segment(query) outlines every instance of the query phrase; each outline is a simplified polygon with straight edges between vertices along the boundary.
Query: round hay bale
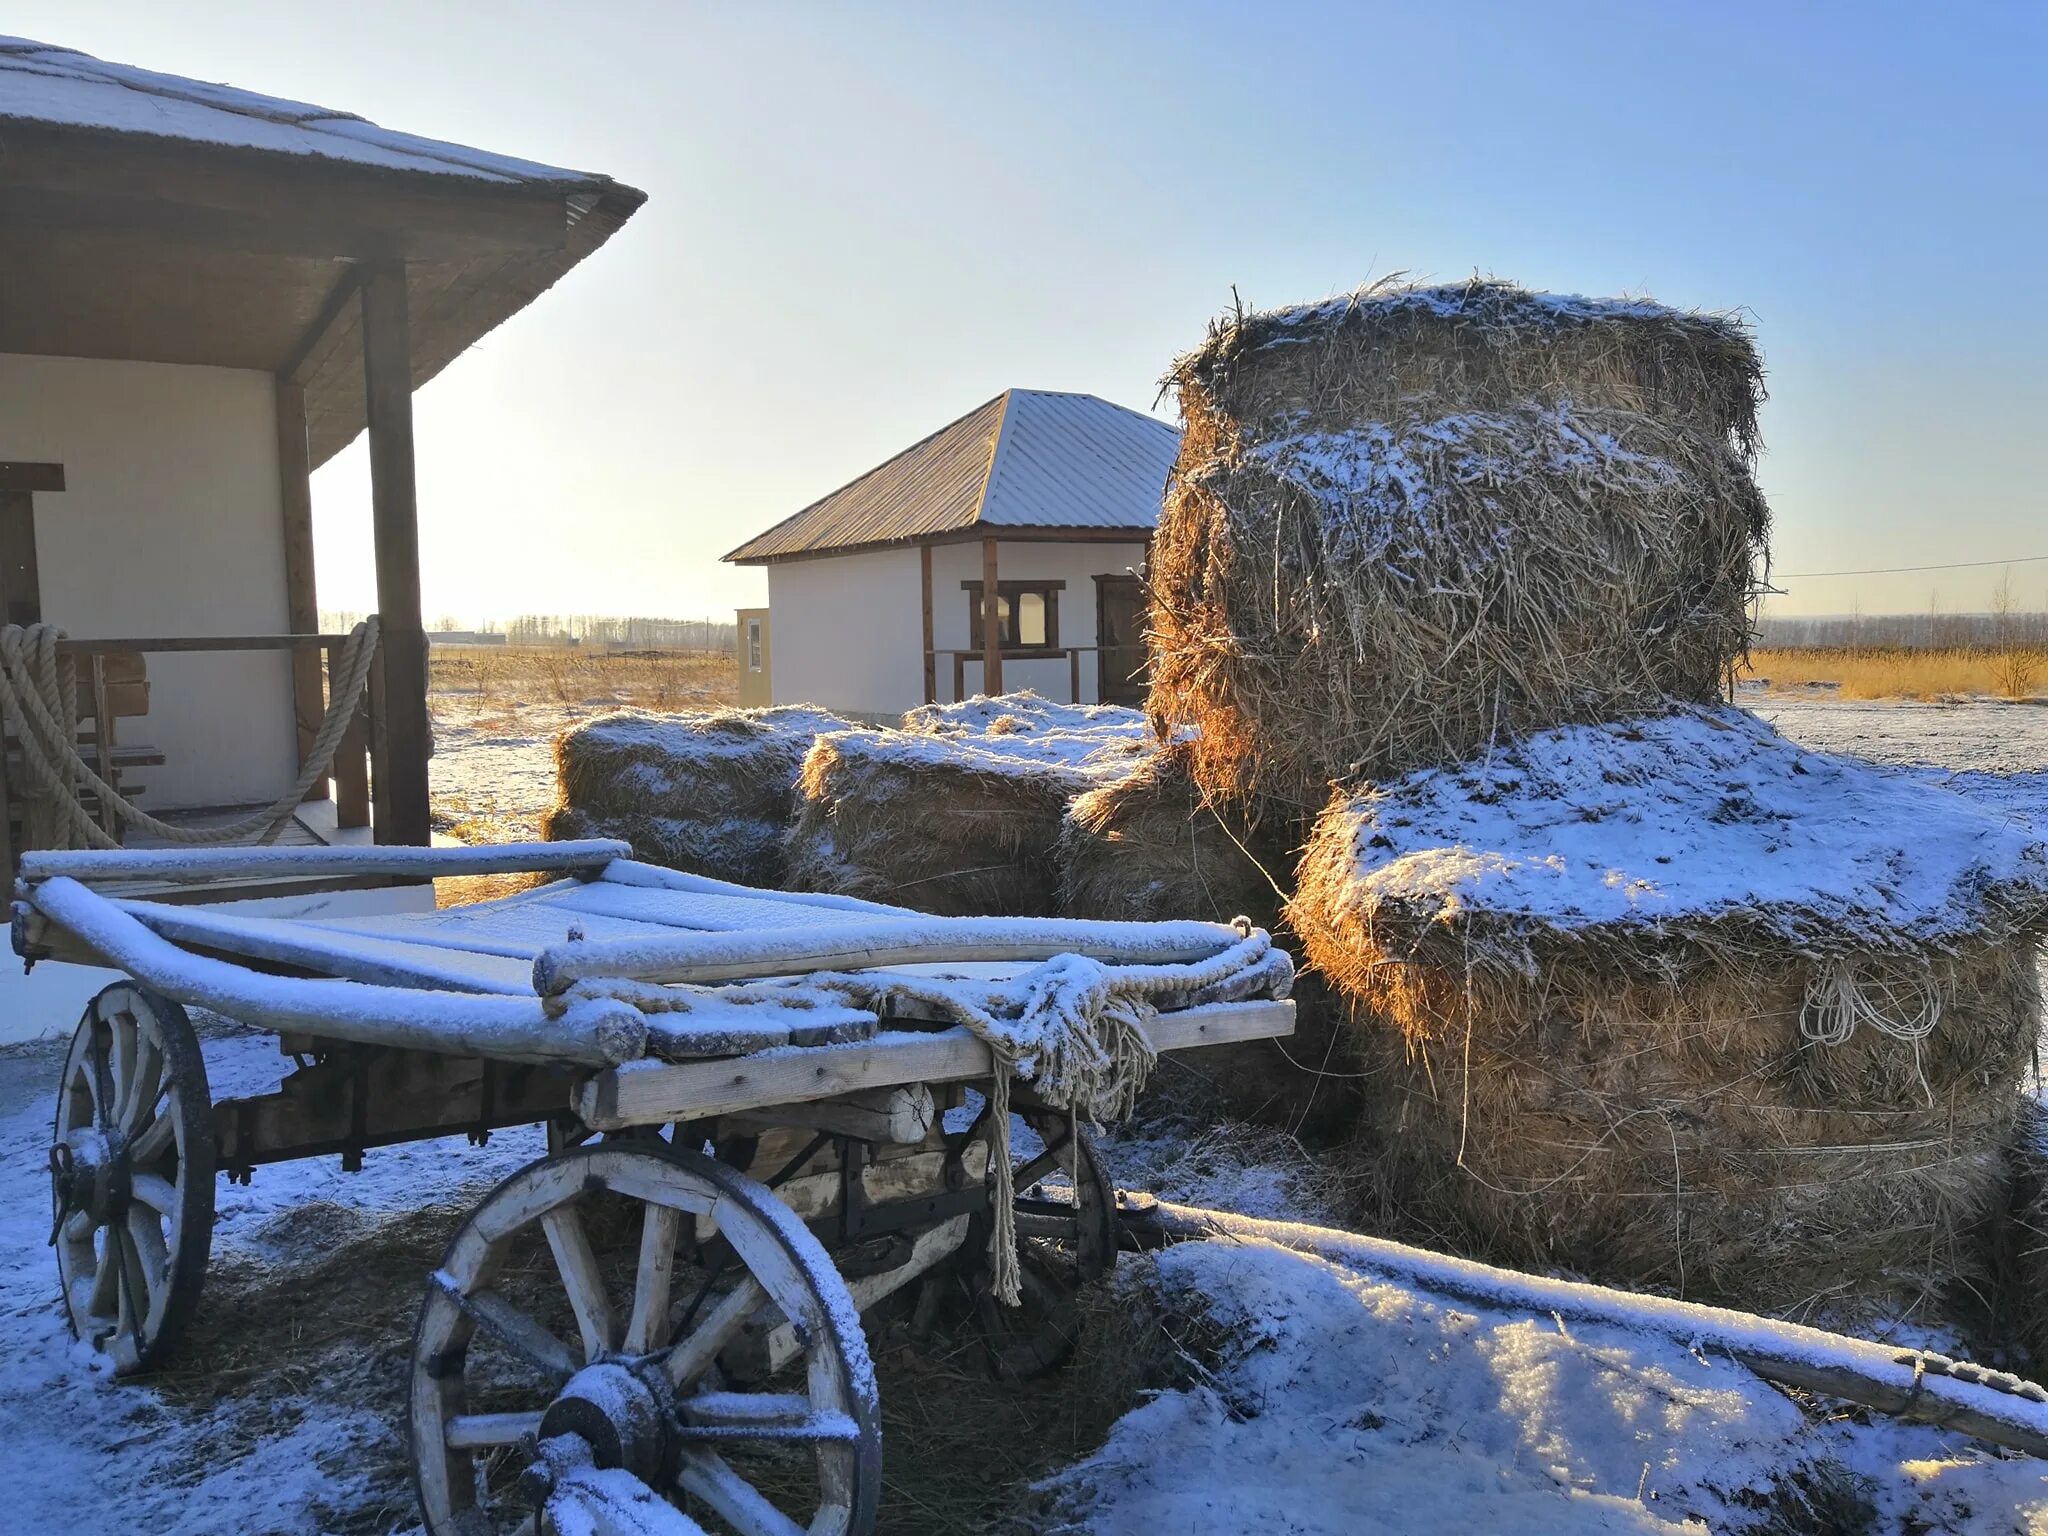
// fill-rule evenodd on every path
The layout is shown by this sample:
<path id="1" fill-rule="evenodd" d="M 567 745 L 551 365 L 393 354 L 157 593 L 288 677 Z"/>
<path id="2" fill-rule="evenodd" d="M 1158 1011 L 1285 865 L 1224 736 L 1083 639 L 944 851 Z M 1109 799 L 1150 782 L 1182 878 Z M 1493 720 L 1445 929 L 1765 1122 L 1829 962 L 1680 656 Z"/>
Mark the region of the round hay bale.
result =
<path id="1" fill-rule="evenodd" d="M 1368 1072 L 1366 1142 L 1388 1208 L 1408 1224 L 1477 1252 L 1771 1310 L 1834 1294 L 1930 1286 L 1967 1266 L 1972 1232 L 2001 1206 L 2014 1105 L 2042 1018 L 2034 951 L 2048 900 L 2048 850 L 2026 830 L 1927 781 L 1801 750 L 1741 711 L 1723 709 L 1538 733 L 1482 762 L 1425 772 L 1332 802 L 1307 846 L 1288 913 L 1312 962 L 1350 1002 Z"/>
<path id="2" fill-rule="evenodd" d="M 563 733 L 555 743 L 559 800 L 543 821 L 543 835 L 557 839 L 592 836 L 623 837 L 643 860 L 738 883 L 772 887 L 783 883 L 782 833 L 791 815 L 795 778 L 812 741 L 819 732 L 845 728 L 846 721 L 810 706 L 660 715 L 626 711 L 600 716 Z"/>
<path id="3" fill-rule="evenodd" d="M 1812 963 L 1788 957 L 1771 969 L 1734 974 L 1709 964 L 1685 984 L 1637 983 L 1554 964 L 1523 984 L 1467 993 L 1462 974 L 1407 964 L 1383 967 L 1382 984 L 1352 997 L 1359 1052 L 1369 1069 L 1359 1150 L 1381 1219 L 1498 1262 L 1575 1270 L 1601 1280 L 1667 1288 L 1684 1296 L 1773 1312 L 1821 1299 L 1932 1293 L 1972 1266 L 1976 1231 L 2004 1207 L 2014 1105 L 2041 1010 L 2030 954 L 1988 943 L 1959 956 L 1928 957 L 1949 995 L 1939 1047 L 1915 1061 L 1912 1046 L 1868 1030 L 1844 1046 L 1818 1045 L 1800 1030 Z M 1441 1024 L 1420 1039 L 1405 1024 L 1421 1009 Z"/>
<path id="4" fill-rule="evenodd" d="M 787 871 L 792 888 L 858 896 L 943 915 L 1055 916 L 1058 882 L 1055 846 L 1067 801 L 1096 783 L 1087 771 L 1069 764 L 996 752 L 973 741 L 886 730 L 850 730 L 820 735 L 803 761 L 794 820 L 786 837 Z"/>
<path id="5" fill-rule="evenodd" d="M 1305 826 L 1335 783 L 1457 759 L 1520 731 L 1717 697 L 1728 668 L 1744 652 L 1768 512 L 1749 471 L 1761 366 L 1741 324 L 1642 303 L 1564 299 L 1478 282 L 1455 289 L 1396 289 L 1303 309 L 1232 317 L 1172 371 L 1186 427 L 1151 554 L 1151 712 L 1157 727 L 1199 726 L 1194 772 L 1212 796 L 1243 802 L 1288 827 Z"/>
<path id="6" fill-rule="evenodd" d="M 1191 774 L 1192 744 L 1180 741 L 1159 751 L 1128 777 L 1077 796 L 1067 809 L 1058 842 L 1061 912 L 1068 917 L 1142 921 L 1194 918 L 1226 922 L 1242 914 L 1269 931 L 1276 925 L 1281 897 L 1268 870 L 1286 867 L 1232 811 L 1208 803 Z"/>

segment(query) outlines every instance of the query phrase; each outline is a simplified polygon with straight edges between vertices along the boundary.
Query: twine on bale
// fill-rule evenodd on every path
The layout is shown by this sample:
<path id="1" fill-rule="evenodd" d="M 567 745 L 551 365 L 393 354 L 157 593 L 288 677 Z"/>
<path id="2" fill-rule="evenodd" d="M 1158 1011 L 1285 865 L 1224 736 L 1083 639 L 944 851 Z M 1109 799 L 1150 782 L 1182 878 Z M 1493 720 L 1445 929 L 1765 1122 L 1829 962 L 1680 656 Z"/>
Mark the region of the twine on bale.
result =
<path id="1" fill-rule="evenodd" d="M 28 778 L 28 842 L 39 848 L 119 848 L 122 840 L 102 827 L 85 807 L 84 794 L 93 793 L 118 823 L 179 846 L 235 843 L 255 834 L 265 844 L 273 841 L 315 783 L 325 777 L 366 691 L 378 643 L 379 622 L 374 615 L 355 625 L 343 647 L 336 683 L 326 714 L 293 786 L 270 805 L 225 826 L 195 827 L 171 824 L 142 810 L 93 769 L 77 750 L 76 677 L 60 663 L 57 647 L 64 631 L 46 624 L 0 626 L 0 710 L 19 742 Z"/>

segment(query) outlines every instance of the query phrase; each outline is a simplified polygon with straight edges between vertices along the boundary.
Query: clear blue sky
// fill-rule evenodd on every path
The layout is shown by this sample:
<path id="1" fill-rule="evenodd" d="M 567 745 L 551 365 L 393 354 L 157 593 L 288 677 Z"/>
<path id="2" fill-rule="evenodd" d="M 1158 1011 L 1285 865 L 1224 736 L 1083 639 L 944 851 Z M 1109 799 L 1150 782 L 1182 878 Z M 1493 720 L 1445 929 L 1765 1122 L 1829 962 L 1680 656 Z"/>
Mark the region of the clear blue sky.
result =
<path id="1" fill-rule="evenodd" d="M 13 0 L 4 28 L 111 58 L 312 100 L 407 130 L 608 173 L 648 190 L 651 201 L 612 244 L 418 397 L 427 610 L 477 619 L 528 610 L 702 615 L 757 598 L 762 577 L 715 564 L 717 554 L 1008 385 L 1074 389 L 1149 408 L 1166 362 L 1237 289 L 1259 305 L 1316 297 L 1398 269 L 1445 278 L 1487 271 L 1539 287 L 1751 311 L 1771 370 L 1763 478 L 1776 512 L 1776 567 L 1803 571 L 2048 554 L 2048 310 L 2039 299 L 2048 235 L 2048 5 L 1295 5 L 383 3 L 318 8 L 238 1 Z M 360 445 L 316 478 L 323 606 L 368 606 L 366 493 Z M 1983 607 L 1999 570 L 1791 582 L 1785 612 Z M 2020 601 L 2048 607 L 2048 563 L 2011 568 Z"/>

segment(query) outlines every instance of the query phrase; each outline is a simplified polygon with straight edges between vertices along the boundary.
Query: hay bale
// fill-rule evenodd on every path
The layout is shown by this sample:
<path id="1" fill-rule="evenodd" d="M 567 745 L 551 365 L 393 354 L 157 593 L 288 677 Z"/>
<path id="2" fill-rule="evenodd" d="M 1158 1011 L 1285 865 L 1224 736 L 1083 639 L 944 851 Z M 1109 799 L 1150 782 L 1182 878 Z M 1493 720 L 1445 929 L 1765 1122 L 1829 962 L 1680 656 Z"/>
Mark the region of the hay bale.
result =
<path id="1" fill-rule="evenodd" d="M 1278 850 L 1267 847 L 1233 810 L 1210 803 L 1192 778 L 1190 742 L 1179 742 L 1157 752 L 1131 775 L 1076 796 L 1066 811 L 1058 842 L 1061 912 L 1068 917 L 1142 921 L 1192 918 L 1226 921 L 1243 914 L 1269 930 L 1277 924 L 1280 895 L 1269 872 L 1286 868 Z"/>
<path id="2" fill-rule="evenodd" d="M 897 730 L 850 730 L 820 735 L 803 762 L 795 816 L 785 843 L 791 887 L 865 897 L 943 915 L 1051 916 L 1057 911 L 1058 874 L 1055 847 L 1068 800 L 1142 762 L 1123 743 L 1093 744 L 1024 733 L 975 737 L 952 737 Z"/>
<path id="3" fill-rule="evenodd" d="M 1350 1000 L 1371 1086 L 1366 1104 L 1371 1156 L 1387 1208 L 1409 1225 L 1482 1253 L 1769 1310 L 1828 1295 L 1931 1286 L 1967 1262 L 1968 1236 L 2001 1206 L 2014 1107 L 2042 1016 L 2032 947 L 2048 918 L 2048 847 L 2023 829 L 1923 780 L 1801 750 L 1739 710 L 1719 709 L 1538 734 L 1484 762 L 1427 772 L 1333 803 L 1310 839 L 1289 913 L 1311 960 Z"/>
<path id="4" fill-rule="evenodd" d="M 1455 288 L 1389 289 L 1325 305 L 1229 318 L 1172 370 L 1186 427 L 1151 555 L 1151 713 L 1159 727 L 1199 726 L 1195 773 L 1212 796 L 1240 801 L 1285 824 L 1304 825 L 1322 806 L 1329 784 L 1456 760 L 1521 731 L 1716 697 L 1728 668 L 1744 651 L 1768 511 L 1750 473 L 1761 365 L 1741 323 L 1637 302 L 1564 299 L 1481 281 Z"/>
<path id="5" fill-rule="evenodd" d="M 795 779 L 813 738 L 821 731 L 843 729 L 847 722 L 819 708 L 787 707 L 657 715 L 627 711 L 600 716 L 561 734 L 555 745 L 559 800 L 543 821 L 543 835 L 553 839 L 601 836 L 627 839 L 640 859 L 708 876 L 756 886 L 779 886 L 783 880 L 782 836 L 791 814 Z"/>

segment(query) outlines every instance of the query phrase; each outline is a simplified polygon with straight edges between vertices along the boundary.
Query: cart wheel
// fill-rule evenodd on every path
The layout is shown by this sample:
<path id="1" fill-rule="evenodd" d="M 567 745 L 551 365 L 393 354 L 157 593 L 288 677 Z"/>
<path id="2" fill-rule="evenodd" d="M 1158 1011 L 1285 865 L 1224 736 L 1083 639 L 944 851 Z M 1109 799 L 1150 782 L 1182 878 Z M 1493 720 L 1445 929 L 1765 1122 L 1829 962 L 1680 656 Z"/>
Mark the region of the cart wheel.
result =
<path id="1" fill-rule="evenodd" d="M 964 1249 L 974 1267 L 971 1278 L 978 1327 L 994 1373 L 1005 1380 L 1028 1380 L 1056 1369 L 1069 1359 L 1080 1336 L 1080 1315 L 1076 1297 L 1081 1287 L 1109 1271 L 1117 1252 L 1115 1193 L 1088 1135 L 1065 1111 L 1039 1106 L 1020 1106 L 1012 1111 L 1011 1140 L 1019 1248 L 1021 1304 L 1007 1307 L 994 1296 L 987 1259 L 987 1228 L 980 1225 Z"/>
<path id="2" fill-rule="evenodd" d="M 105 988 L 90 1002 L 74 1036 L 60 1080 L 51 1154 L 54 1244 L 69 1321 L 77 1336 L 105 1354 L 122 1375 L 150 1368 L 162 1361 L 196 1305 L 209 1252 L 214 1213 L 214 1153 L 210 1092 L 201 1050 L 185 1011 L 177 1004 L 124 981 Z"/>
<path id="3" fill-rule="evenodd" d="M 710 1529 L 750 1535 L 864 1536 L 873 1530 L 880 1485 L 880 1423 L 874 1372 L 852 1298 L 818 1241 L 765 1186 L 698 1153 L 649 1140 L 578 1146 L 520 1170 L 490 1194 L 459 1229 L 427 1290 L 414 1345 L 409 1417 L 416 1489 L 431 1536 L 532 1531 L 537 1512 L 591 1494 L 578 1468 L 621 1469 Z M 715 1220 L 718 1241 L 697 1241 L 701 1217 Z"/>

